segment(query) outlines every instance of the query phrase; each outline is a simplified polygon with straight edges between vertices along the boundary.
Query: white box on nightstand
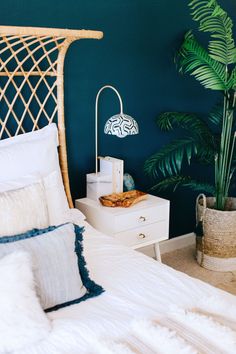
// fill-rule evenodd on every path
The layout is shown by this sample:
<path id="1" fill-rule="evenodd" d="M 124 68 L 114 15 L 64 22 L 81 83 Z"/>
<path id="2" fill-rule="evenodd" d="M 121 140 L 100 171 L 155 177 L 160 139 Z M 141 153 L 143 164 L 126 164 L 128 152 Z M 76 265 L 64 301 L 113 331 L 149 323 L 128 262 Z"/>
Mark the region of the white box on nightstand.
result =
<path id="1" fill-rule="evenodd" d="M 124 161 L 120 159 L 115 158 L 108 156 L 104 157 L 99 157 L 100 163 L 100 172 L 96 173 L 91 173 L 86 175 L 87 191 L 87 198 L 97 201 L 101 196 L 110 194 L 115 193 L 119 193 L 123 192 L 123 167 Z"/>
<path id="2" fill-rule="evenodd" d="M 87 189 L 87 197 L 88 199 L 92 199 L 96 201 L 98 200 L 100 196 L 110 194 L 114 191 L 113 190 L 112 175 L 107 175 L 99 173 L 92 173 L 86 175 Z"/>
<path id="3" fill-rule="evenodd" d="M 120 240 L 122 243 L 135 249 L 147 246 L 153 244 L 155 248 L 156 259 L 161 260 L 159 246 L 159 242 L 169 238 L 169 201 L 152 195 L 148 195 L 148 198 L 128 208 L 124 208 L 118 207 L 114 208 L 102 206 L 99 202 L 87 198 L 77 199 L 75 202 L 75 206 L 84 213 L 88 222 L 95 228 L 103 232 Z"/>

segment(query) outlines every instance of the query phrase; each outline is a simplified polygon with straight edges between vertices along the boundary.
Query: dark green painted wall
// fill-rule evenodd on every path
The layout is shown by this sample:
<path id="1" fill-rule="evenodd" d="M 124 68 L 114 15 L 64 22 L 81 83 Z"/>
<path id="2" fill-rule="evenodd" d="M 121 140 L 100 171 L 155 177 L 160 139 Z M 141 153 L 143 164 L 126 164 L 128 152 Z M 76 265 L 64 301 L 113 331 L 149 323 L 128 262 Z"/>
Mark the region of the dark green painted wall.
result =
<path id="1" fill-rule="evenodd" d="M 96 29 L 104 31 L 104 39 L 100 41 L 86 40 L 74 43 L 68 52 L 65 68 L 65 107 L 66 113 L 70 171 L 72 190 L 74 198 L 85 195 L 85 174 L 94 171 L 94 105 L 96 93 L 101 86 L 108 83 L 114 85 L 122 95 L 126 112 L 136 118 L 140 127 L 140 135 L 122 139 L 104 135 L 102 131 L 106 118 L 118 111 L 118 101 L 111 91 L 104 92 L 100 100 L 100 153 L 125 159 L 125 170 L 134 176 L 138 188 L 146 191 L 152 182 L 143 174 L 143 163 L 148 156 L 174 137 L 160 132 L 155 125 L 155 118 L 159 112 L 169 110 L 193 111 L 200 113 L 207 112 L 216 100 L 215 93 L 204 90 L 192 78 L 182 77 L 177 73 L 173 61 L 174 52 L 179 45 L 184 32 L 195 25 L 190 18 L 186 0 L 66 0 L 10 0 L 1 2 L 0 13 L 0 25 L 11 25 Z M 168 192 L 161 195 L 171 200 L 171 237 L 193 231 L 194 224 L 194 193 L 182 190 L 175 193 Z M 236 21 L 236 0 L 221 0 L 220 2 L 228 11 Z"/>

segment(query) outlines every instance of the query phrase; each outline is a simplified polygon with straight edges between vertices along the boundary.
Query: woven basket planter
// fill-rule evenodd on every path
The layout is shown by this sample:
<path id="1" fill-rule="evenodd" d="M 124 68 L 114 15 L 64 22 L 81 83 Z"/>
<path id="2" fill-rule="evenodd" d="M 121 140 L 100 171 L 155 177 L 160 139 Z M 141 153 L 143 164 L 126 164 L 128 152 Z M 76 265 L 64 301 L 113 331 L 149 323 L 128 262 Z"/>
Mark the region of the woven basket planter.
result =
<path id="1" fill-rule="evenodd" d="M 215 201 L 215 198 L 210 197 L 200 194 L 197 199 L 196 206 L 197 223 L 202 223 L 203 237 L 196 236 L 197 254 L 197 262 L 206 269 L 217 271 L 231 271 L 236 270 L 236 198 L 228 198 L 226 204 L 226 211 L 221 211 L 213 209 Z"/>

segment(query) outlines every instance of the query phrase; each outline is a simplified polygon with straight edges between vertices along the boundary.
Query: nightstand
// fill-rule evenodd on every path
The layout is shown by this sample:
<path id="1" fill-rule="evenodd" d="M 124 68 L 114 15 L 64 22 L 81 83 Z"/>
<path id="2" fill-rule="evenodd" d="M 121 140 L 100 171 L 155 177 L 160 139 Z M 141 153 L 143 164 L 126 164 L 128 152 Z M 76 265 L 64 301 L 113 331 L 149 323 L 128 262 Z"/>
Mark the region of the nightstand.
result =
<path id="1" fill-rule="evenodd" d="M 85 214 L 87 220 L 93 227 L 106 234 L 114 237 L 119 240 L 124 244 L 135 249 L 154 244 L 156 259 L 161 261 L 159 242 L 168 239 L 169 235 L 169 201 L 152 195 L 148 195 L 148 198 L 128 208 L 115 207 L 115 208 L 102 206 L 99 202 L 87 198 L 77 199 L 75 202 L 75 206 Z"/>

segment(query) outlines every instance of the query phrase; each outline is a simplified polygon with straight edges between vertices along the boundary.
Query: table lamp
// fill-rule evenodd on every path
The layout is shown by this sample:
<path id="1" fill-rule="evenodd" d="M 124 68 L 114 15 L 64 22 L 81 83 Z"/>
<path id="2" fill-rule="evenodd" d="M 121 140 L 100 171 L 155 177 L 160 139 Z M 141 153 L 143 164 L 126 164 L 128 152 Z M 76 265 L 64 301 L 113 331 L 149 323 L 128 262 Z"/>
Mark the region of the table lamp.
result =
<path id="1" fill-rule="evenodd" d="M 97 200 L 100 196 L 116 192 L 117 193 L 123 191 L 123 182 L 118 185 L 120 185 L 119 191 L 115 188 L 116 184 L 114 181 L 115 177 L 114 172 L 110 174 L 107 174 L 103 172 L 98 172 L 98 104 L 100 95 L 103 90 L 108 89 L 113 90 L 116 94 L 119 100 L 120 106 L 120 113 L 114 115 L 107 120 L 104 127 L 104 134 L 114 135 L 120 138 L 125 137 L 129 135 L 134 135 L 139 133 L 138 125 L 135 119 L 128 115 L 123 113 L 123 103 L 121 97 L 119 93 L 113 86 L 109 85 L 104 85 L 98 92 L 96 96 L 95 107 L 95 173 L 87 174 L 87 197 L 91 199 Z M 113 163 L 113 169 L 119 170 L 119 161 L 122 161 L 119 173 L 123 181 L 123 160 L 113 158 L 106 158 L 106 162 L 109 161 Z"/>

